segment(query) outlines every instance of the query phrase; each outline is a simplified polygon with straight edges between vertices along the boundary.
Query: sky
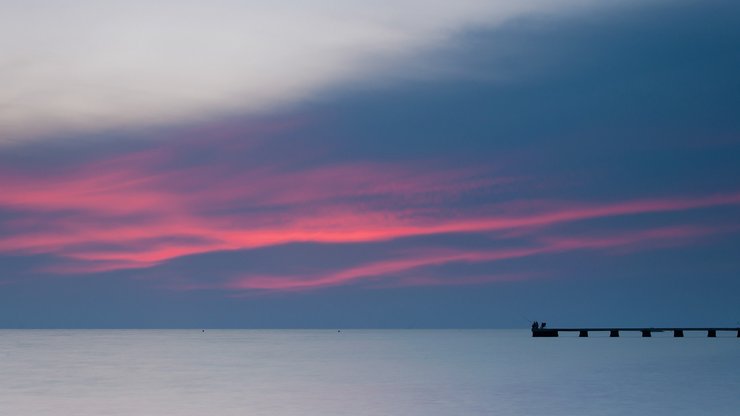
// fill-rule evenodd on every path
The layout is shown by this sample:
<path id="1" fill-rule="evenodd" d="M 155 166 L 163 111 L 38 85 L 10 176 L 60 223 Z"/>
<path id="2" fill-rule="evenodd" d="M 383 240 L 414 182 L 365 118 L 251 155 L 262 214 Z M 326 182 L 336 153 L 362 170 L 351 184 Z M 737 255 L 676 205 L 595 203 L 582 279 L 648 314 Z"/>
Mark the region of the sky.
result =
<path id="1" fill-rule="evenodd" d="M 527 328 L 533 319 L 551 325 L 737 325 L 740 320 L 740 42 L 740 4 L 725 0 L 557 1 L 356 2 L 335 0 L 266 2 L 228 0 L 147 2 L 7 0 L 0 9 L 0 328 Z"/>

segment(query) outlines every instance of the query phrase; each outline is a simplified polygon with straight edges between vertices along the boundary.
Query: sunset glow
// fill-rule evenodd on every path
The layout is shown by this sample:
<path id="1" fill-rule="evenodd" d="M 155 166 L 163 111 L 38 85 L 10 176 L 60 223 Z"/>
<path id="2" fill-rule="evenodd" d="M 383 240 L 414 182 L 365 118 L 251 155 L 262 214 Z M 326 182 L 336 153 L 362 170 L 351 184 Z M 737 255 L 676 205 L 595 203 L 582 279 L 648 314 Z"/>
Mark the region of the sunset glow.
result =
<path id="1" fill-rule="evenodd" d="M 97 316 L 123 325 L 190 325 L 199 319 L 219 325 L 292 326 L 331 325 L 320 312 L 355 319 L 363 326 L 404 325 L 395 315 L 419 318 L 421 326 L 463 326 L 512 325 L 530 310 L 613 313 L 607 303 L 642 296 L 643 302 L 624 313 L 634 317 L 659 310 L 678 315 L 694 306 L 695 293 L 711 301 L 711 313 L 728 315 L 729 293 L 736 293 L 740 231 L 740 146 L 738 63 L 736 6 L 721 1 L 672 7 L 660 2 L 599 2 L 586 0 L 466 1 L 432 4 L 415 0 L 369 4 L 328 0 L 271 4 L 247 1 L 179 2 L 8 1 L 0 10 L 0 177 L 0 306 L 0 320 L 13 325 L 93 325 Z"/>

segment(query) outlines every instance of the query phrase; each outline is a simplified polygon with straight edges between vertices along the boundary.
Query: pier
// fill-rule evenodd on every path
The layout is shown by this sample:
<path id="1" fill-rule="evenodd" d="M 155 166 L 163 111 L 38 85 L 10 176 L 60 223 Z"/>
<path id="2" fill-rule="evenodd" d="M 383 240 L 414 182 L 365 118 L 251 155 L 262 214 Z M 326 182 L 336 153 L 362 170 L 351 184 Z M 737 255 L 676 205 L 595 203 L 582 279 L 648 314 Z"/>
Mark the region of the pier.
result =
<path id="1" fill-rule="evenodd" d="M 652 337 L 652 333 L 659 332 L 672 332 L 674 337 L 684 337 L 684 332 L 704 332 L 708 337 L 712 338 L 717 337 L 717 332 L 735 332 L 737 337 L 740 338 L 740 327 L 669 327 L 663 328 L 621 327 L 583 328 L 536 328 L 532 327 L 532 337 L 558 337 L 561 332 L 578 332 L 580 337 L 588 337 L 589 333 L 598 332 L 608 332 L 610 337 L 619 337 L 621 332 L 640 332 L 642 337 Z"/>

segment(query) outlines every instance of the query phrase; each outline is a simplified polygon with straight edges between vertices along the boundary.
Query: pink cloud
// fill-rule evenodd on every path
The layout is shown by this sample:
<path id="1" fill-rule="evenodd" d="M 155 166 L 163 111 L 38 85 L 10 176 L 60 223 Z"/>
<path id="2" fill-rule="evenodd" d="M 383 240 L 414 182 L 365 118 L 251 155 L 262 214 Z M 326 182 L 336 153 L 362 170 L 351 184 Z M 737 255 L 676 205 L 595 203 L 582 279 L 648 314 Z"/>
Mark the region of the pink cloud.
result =
<path id="1" fill-rule="evenodd" d="M 614 248 L 625 248 L 636 249 L 645 244 L 649 247 L 664 247 L 676 245 L 682 245 L 701 237 L 734 231 L 737 227 L 711 227 L 689 226 L 673 226 L 668 227 L 592 236 L 572 236 L 542 237 L 538 239 L 554 251 L 565 251 L 581 249 L 589 249 L 596 250 Z"/>
<path id="2" fill-rule="evenodd" d="M 331 286 L 342 285 L 358 280 L 383 276 L 391 276 L 395 274 L 423 267 L 436 266 L 454 262 L 475 262 L 499 260 L 521 257 L 536 253 L 539 249 L 511 249 L 496 251 L 477 251 L 433 250 L 414 253 L 399 258 L 383 260 L 359 265 L 328 273 L 319 273 L 311 275 L 293 276 L 271 276 L 265 275 L 249 276 L 235 279 L 220 287 L 232 290 L 254 289 L 275 290 L 300 290 Z"/>
<path id="3" fill-rule="evenodd" d="M 358 265 L 324 273 L 274 276 L 266 275 L 249 275 L 234 279 L 225 284 L 185 287 L 186 289 L 219 288 L 231 290 L 306 290 L 332 286 L 345 285 L 359 280 L 384 279 L 391 285 L 453 285 L 478 284 L 503 280 L 516 280 L 530 277 L 533 273 L 480 276 L 466 276 L 445 278 L 424 276 L 406 276 L 405 272 L 454 263 L 488 263 L 546 254 L 554 254 L 582 250 L 602 250 L 632 248 L 656 248 L 684 244 L 696 238 L 728 231 L 717 227 L 665 227 L 614 234 L 583 237 L 555 236 L 540 239 L 537 245 L 529 247 L 464 251 L 445 249 L 430 249 L 419 251 L 406 251 L 402 256 Z"/>
<path id="4" fill-rule="evenodd" d="M 49 253 L 64 261 L 47 269 L 61 274 L 150 267 L 184 256 L 227 250 L 241 250 L 298 242 L 339 243 L 373 242 L 439 234 L 501 232 L 514 236 L 519 232 L 566 223 L 606 217 L 682 211 L 740 204 L 740 193 L 595 203 L 540 201 L 462 206 L 454 204 L 463 197 L 511 185 L 514 180 L 479 168 L 451 169 L 427 164 L 409 165 L 386 163 L 348 163 L 298 168 L 267 163 L 184 164 L 170 149 L 151 149 L 45 174 L 0 170 L 0 208 L 18 214 L 4 223 L 0 237 L 0 253 Z M 268 276 L 248 280 L 253 287 L 320 285 L 454 261 L 484 261 L 487 256 L 534 255 L 514 249 L 499 254 L 474 252 L 448 253 L 441 256 L 399 259 L 358 269 L 321 277 L 320 283 L 278 282 Z M 545 242 L 550 251 L 578 246 L 615 246 L 619 241 L 574 239 Z"/>

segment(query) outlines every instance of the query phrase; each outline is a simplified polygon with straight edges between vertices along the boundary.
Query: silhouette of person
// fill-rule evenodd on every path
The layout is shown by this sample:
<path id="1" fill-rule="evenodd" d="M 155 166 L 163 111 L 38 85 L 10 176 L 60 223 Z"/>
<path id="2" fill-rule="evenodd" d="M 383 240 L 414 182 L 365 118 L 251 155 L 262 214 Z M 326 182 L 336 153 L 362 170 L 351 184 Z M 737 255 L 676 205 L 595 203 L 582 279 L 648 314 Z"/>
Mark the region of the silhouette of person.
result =
<path id="1" fill-rule="evenodd" d="M 543 322 L 540 327 L 542 329 L 544 329 L 546 326 L 546 322 Z"/>
<path id="2" fill-rule="evenodd" d="M 538 329 L 539 325 L 537 321 L 534 321 L 532 324 L 532 328 L 533 330 Z"/>

